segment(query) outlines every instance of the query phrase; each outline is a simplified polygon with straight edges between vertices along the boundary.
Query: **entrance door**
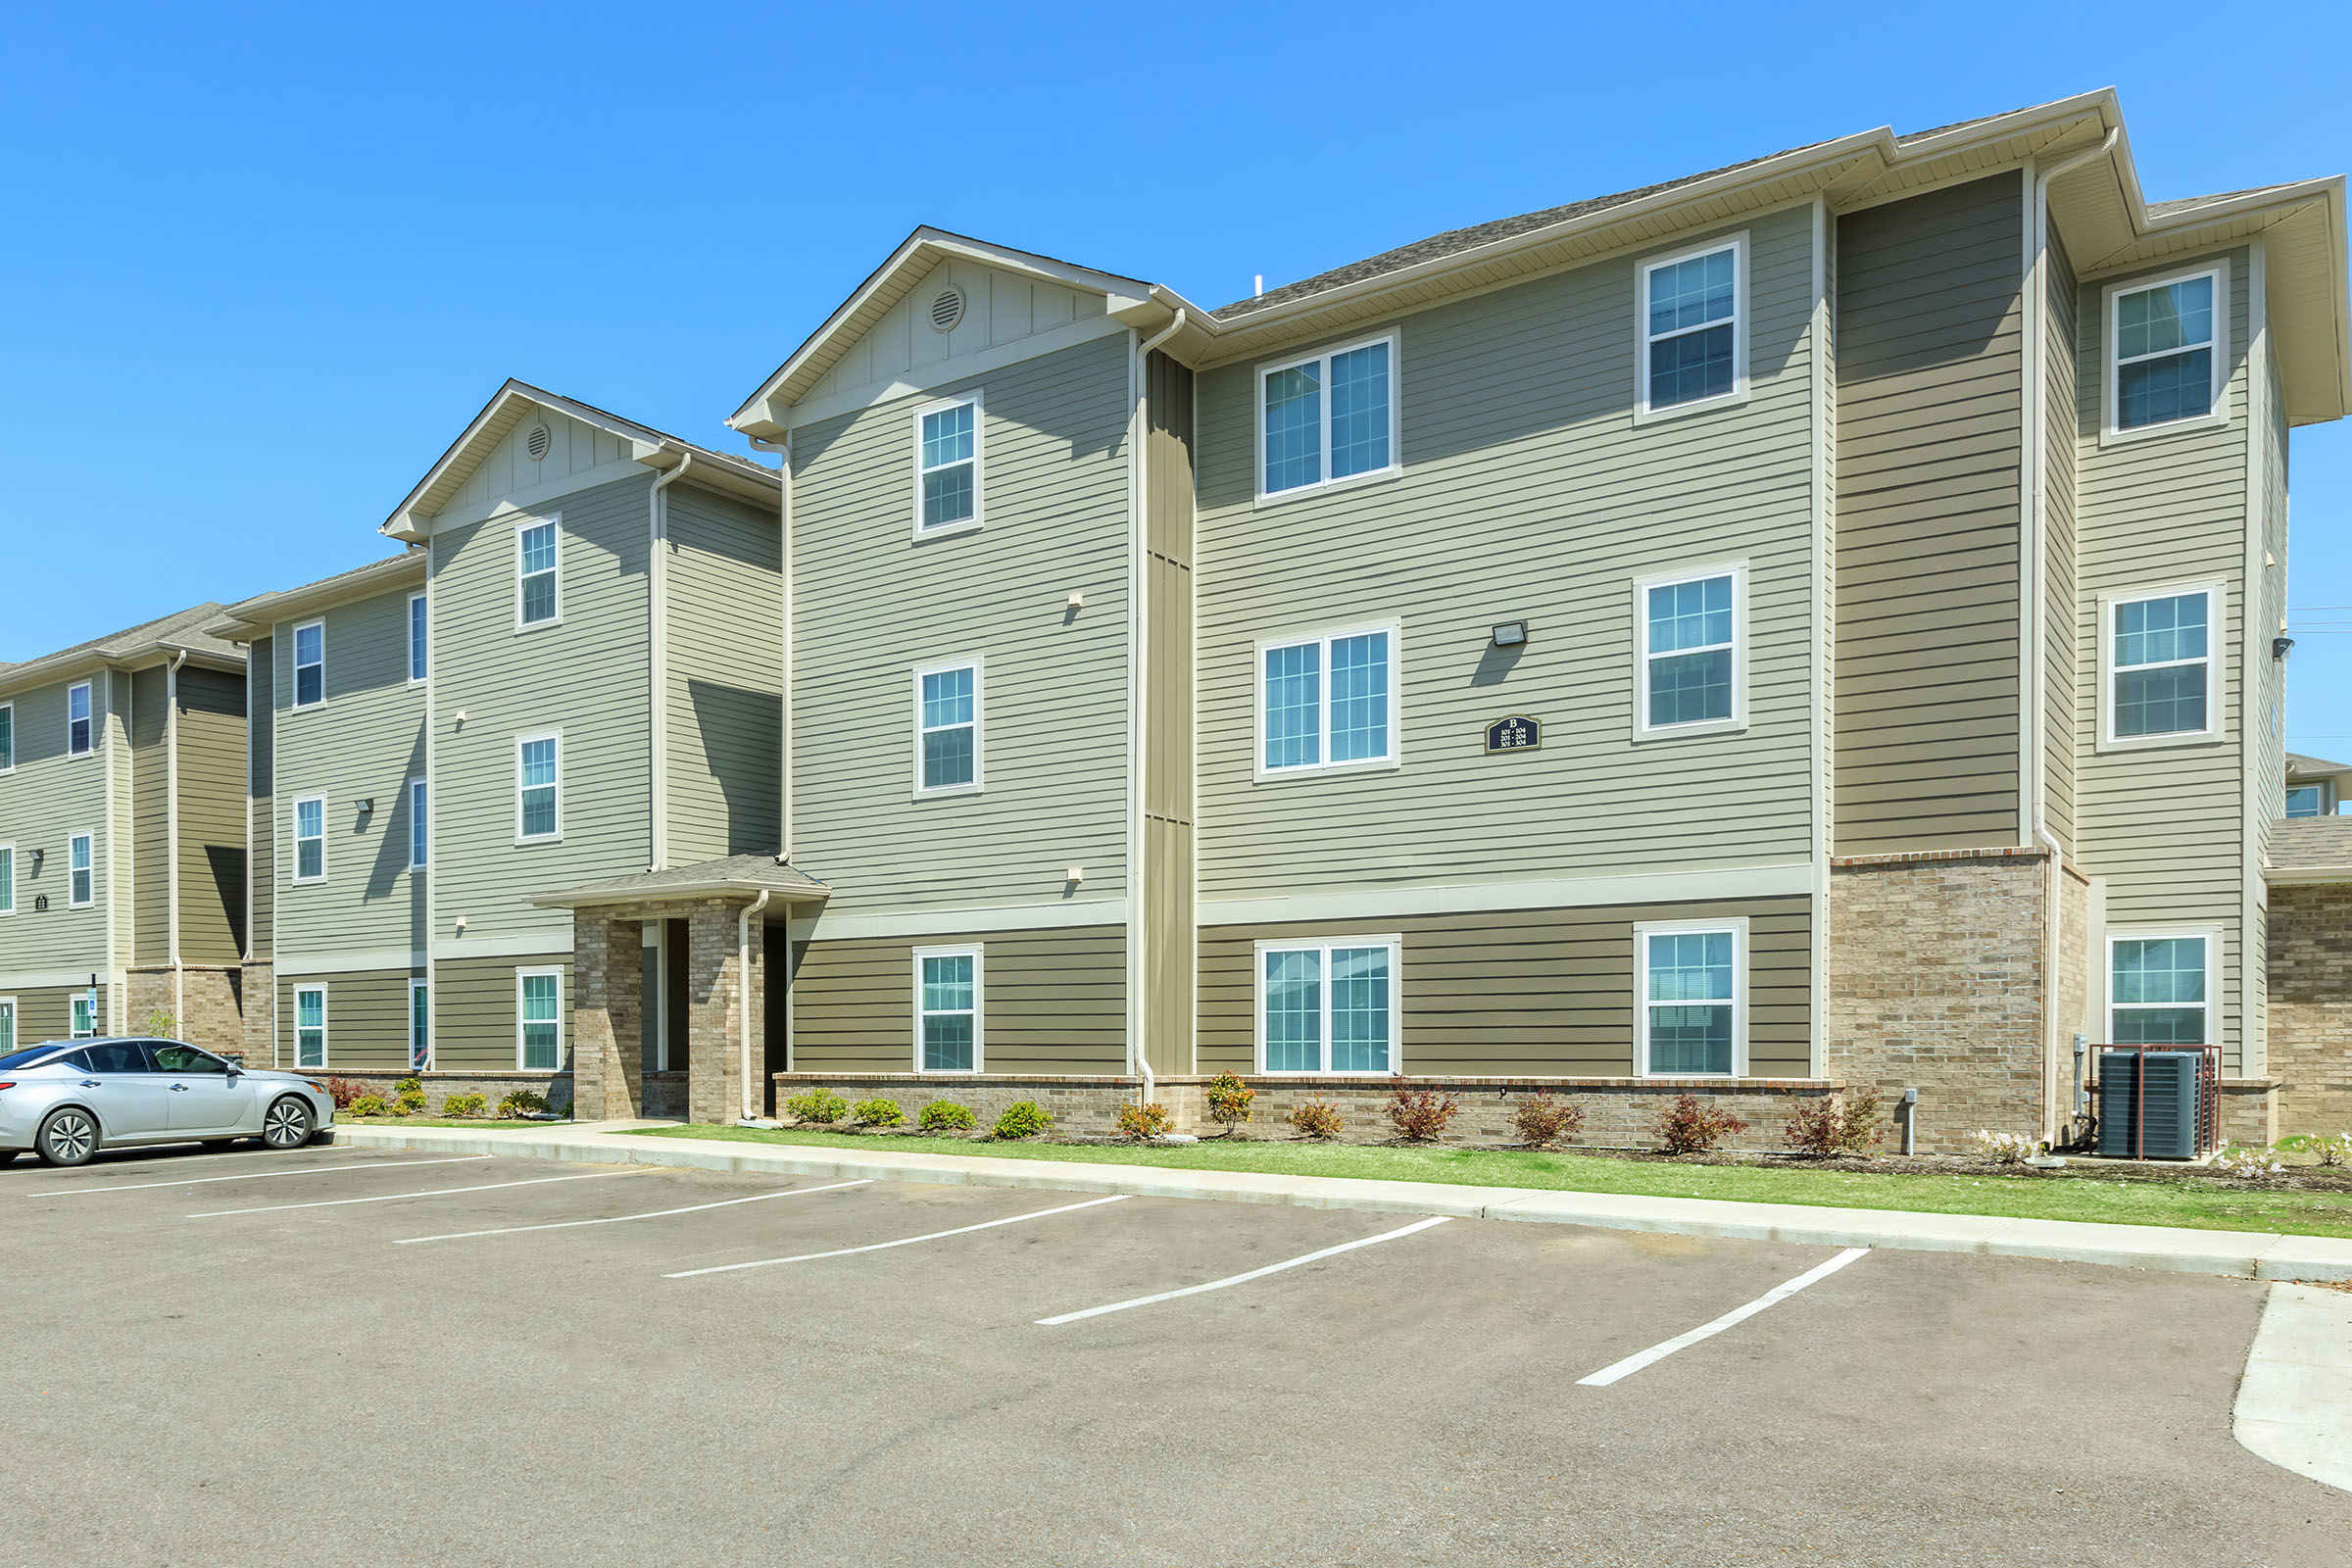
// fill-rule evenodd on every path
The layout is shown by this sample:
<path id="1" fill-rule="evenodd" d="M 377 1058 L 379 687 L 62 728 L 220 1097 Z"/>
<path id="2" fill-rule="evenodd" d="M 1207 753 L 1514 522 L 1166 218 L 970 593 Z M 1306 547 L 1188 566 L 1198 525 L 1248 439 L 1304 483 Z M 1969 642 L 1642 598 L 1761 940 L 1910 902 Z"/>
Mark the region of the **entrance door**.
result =
<path id="1" fill-rule="evenodd" d="M 664 977 L 665 922 L 656 920 L 643 922 L 641 950 L 641 1073 L 650 1074 L 662 1071 L 665 1064 L 666 1011 Z"/>

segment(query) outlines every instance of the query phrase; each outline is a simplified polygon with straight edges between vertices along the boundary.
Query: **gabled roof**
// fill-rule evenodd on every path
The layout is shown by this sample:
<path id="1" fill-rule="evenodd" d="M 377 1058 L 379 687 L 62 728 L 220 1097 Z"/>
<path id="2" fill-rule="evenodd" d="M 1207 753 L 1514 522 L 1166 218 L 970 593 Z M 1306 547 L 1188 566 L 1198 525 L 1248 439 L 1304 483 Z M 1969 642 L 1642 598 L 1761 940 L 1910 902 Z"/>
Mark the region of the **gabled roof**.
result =
<path id="1" fill-rule="evenodd" d="M 135 665 L 171 659 L 184 652 L 201 664 L 223 669 L 242 668 L 245 651 L 204 629 L 223 609 L 218 602 L 210 602 L 24 662 L 0 664 L 0 689 L 18 689 L 87 669 L 110 665 Z"/>
<path id="2" fill-rule="evenodd" d="M 764 891 L 778 904 L 814 902 L 829 896 L 828 886 L 769 854 L 754 854 L 626 875 L 569 890 L 531 895 L 529 902 L 535 906 L 563 907 L 641 904 L 709 897 L 754 897 Z"/>
<path id="3" fill-rule="evenodd" d="M 2288 781 L 2325 779 L 2331 777 L 2352 776 L 2352 764 L 2339 763 L 2302 755 L 2288 753 L 2285 757 L 2285 774 Z"/>
<path id="4" fill-rule="evenodd" d="M 330 606 L 423 582 L 426 575 L 425 551 L 413 545 L 399 553 L 295 588 L 270 591 L 234 603 L 203 628 L 210 635 L 242 644 L 270 635 L 273 623 L 302 616 Z"/>
<path id="5" fill-rule="evenodd" d="M 718 452 L 595 407 L 511 378 L 500 388 L 378 530 L 412 544 L 423 541 L 421 522 L 446 507 L 477 466 L 535 408 L 575 418 L 629 444 L 631 457 L 651 468 L 664 470 L 691 456 L 698 480 L 762 501 L 780 493 L 778 472 L 743 457 Z"/>
<path id="6" fill-rule="evenodd" d="M 2271 883 L 2318 883 L 2352 882 L 2352 815 L 2287 818 L 2275 824 L 2266 876 Z"/>

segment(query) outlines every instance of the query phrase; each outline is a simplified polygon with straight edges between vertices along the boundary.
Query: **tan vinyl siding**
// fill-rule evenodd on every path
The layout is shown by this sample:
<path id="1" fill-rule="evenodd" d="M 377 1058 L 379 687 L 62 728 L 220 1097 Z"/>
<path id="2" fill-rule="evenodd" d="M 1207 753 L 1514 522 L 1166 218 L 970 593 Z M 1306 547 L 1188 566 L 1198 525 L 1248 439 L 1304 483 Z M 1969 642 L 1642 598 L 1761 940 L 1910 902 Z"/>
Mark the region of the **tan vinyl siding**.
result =
<path id="1" fill-rule="evenodd" d="M 434 1070 L 445 1072 L 519 1070 L 517 969 L 562 967 L 560 1013 L 564 1023 L 561 1070 L 569 1070 L 573 1043 L 571 971 L 568 959 L 561 956 L 436 960 L 433 976 Z"/>
<path id="2" fill-rule="evenodd" d="M 94 689 L 105 705 L 100 747 L 101 785 L 108 791 L 102 826 L 94 846 L 94 858 L 99 862 L 96 895 L 108 917 L 105 952 L 113 968 L 127 965 L 132 938 L 134 879 L 130 862 L 134 843 L 132 752 L 127 742 L 132 677 L 126 670 L 110 670 L 97 677 Z M 110 1012 L 104 1028 L 130 1028 L 131 1019 Z M 109 1009 L 128 1006 L 125 993 L 109 999 Z"/>
<path id="3" fill-rule="evenodd" d="M 2078 281 L 2062 240 L 2053 228 L 2046 260 L 2043 372 L 2045 580 L 2044 609 L 2043 799 L 2046 823 L 2068 855 L 2075 845 L 2075 659 L 2077 593 L 2077 475 L 2078 401 L 2076 346 L 2079 341 Z"/>
<path id="4" fill-rule="evenodd" d="M 403 1069 L 409 1065 L 408 1029 L 409 982 L 423 973 L 403 969 L 277 977 L 278 1061 L 285 1070 L 297 1070 L 295 990 L 320 986 L 326 989 L 327 1054 L 323 1071 Z"/>
<path id="5" fill-rule="evenodd" d="M 11 990 L 0 984 L 0 995 L 14 995 L 18 1004 L 17 1039 L 19 1046 L 30 1046 L 71 1037 L 71 998 L 83 994 L 85 986 L 22 988 Z M 99 1018 L 102 1033 L 107 1031 L 105 1021 L 114 1004 L 115 989 L 103 983 L 100 987 Z"/>
<path id="6" fill-rule="evenodd" d="M 245 692 L 242 672 L 225 672 L 185 665 L 178 673 L 177 758 L 180 958 L 190 964 L 233 964 L 239 959 L 246 917 L 245 770 Z"/>
<path id="7" fill-rule="evenodd" d="M 1117 1074 L 1125 1071 L 1126 956 L 1123 927 L 1102 927 L 898 939 L 820 941 L 799 944 L 793 980 L 791 1070 L 798 1072 L 908 1072 L 914 1070 L 914 949 L 978 944 L 982 949 L 982 1070 L 990 1074 Z"/>
<path id="8" fill-rule="evenodd" d="M 1332 922 L 1203 928 L 1200 934 L 1199 1072 L 1255 1070 L 1255 942 L 1380 935 L 1401 935 L 1401 1071 L 1475 1076 L 1629 1076 L 1635 1069 L 1636 956 L 1633 927 L 1637 922 L 1740 917 L 1749 919 L 1748 1063 L 1751 1077 L 1803 1077 L 1810 1072 L 1810 918 L 1806 900 L 1791 898 L 1660 906 L 1505 911 Z"/>
<path id="9" fill-rule="evenodd" d="M 273 638 L 258 638 L 248 649 L 248 703 L 249 727 L 248 797 L 245 816 L 248 857 L 248 953 L 254 959 L 267 960 L 274 954 L 276 848 L 273 785 L 274 757 L 275 684 Z"/>
<path id="10" fill-rule="evenodd" d="M 741 854 L 773 853 L 780 845 L 781 692 L 781 571 L 777 513 L 698 488 L 688 478 L 664 491 L 668 510 L 668 849 L 672 865 Z"/>
<path id="11" fill-rule="evenodd" d="M 983 390 L 982 528 L 917 541 L 911 537 L 915 468 L 914 410 L 934 396 L 910 397 L 794 431 L 794 803 L 796 862 L 833 886 L 830 911 L 1055 903 L 1063 898 L 1065 868 L 1083 866 L 1086 898 L 1115 898 L 1126 890 L 1128 358 L 1123 335 L 1016 364 L 941 392 Z M 972 656 L 982 660 L 982 793 L 914 799 L 913 669 Z M 1070 593 L 1084 593 L 1083 610 L 1065 608 Z"/>
<path id="12" fill-rule="evenodd" d="M 67 755 L 67 691 L 73 680 L 0 694 L 14 706 L 15 768 L 0 776 L 0 842 L 16 846 L 16 915 L 0 918 L 0 994 L 9 994 L 9 976 L 109 968 L 106 892 L 109 879 L 106 757 Z M 69 908 L 69 838 L 81 830 L 92 833 L 95 904 L 85 910 Z M 105 671 L 90 676 L 94 710 L 103 710 L 109 686 Z M 94 727 L 99 747 L 104 745 L 103 713 Z M 32 863 L 35 850 L 45 853 L 37 874 Z M 46 911 L 34 908 L 41 896 L 50 902 Z"/>
<path id="13" fill-rule="evenodd" d="M 1848 856 L 2019 843 L 2021 343 L 2022 180 L 2014 171 L 1864 210 L 1838 220 L 1838 512 L 1836 745 L 1836 849 Z"/>
<path id="14" fill-rule="evenodd" d="M 1400 476 L 1256 504 L 1256 363 L 1224 365 L 1199 376 L 1199 858 L 1203 899 L 1654 867 L 1751 864 L 1803 859 L 1810 852 L 1809 736 L 1813 573 L 1810 359 L 1812 208 L 1795 205 L 1749 219 L 1749 398 L 1740 405 L 1635 423 L 1637 267 L 1666 249 L 1618 256 L 1399 318 L 1393 382 L 1401 413 Z M 1255 781 L 1257 640 L 1392 619 L 1401 621 L 1401 769 Z M 1649 574 L 1744 561 L 1749 566 L 1746 732 L 1635 742 L 1634 579 Z M 1541 752 L 1482 756 L 1484 726 L 1507 713 L 1532 713 L 1546 725 Z M 1519 656 L 1488 646 L 1493 623 L 1525 616 L 1533 637 Z M 1366 322 L 1333 344 L 1373 336 L 1388 323 Z M 1677 252 L 1733 231 L 1676 241 Z"/>
<path id="15" fill-rule="evenodd" d="M 144 965 L 167 963 L 171 957 L 169 888 L 169 775 L 167 671 L 160 664 L 130 674 L 131 707 L 128 727 L 130 745 L 132 848 L 130 853 L 134 913 L 131 946 L 124 961 Z"/>
<path id="16" fill-rule="evenodd" d="M 1148 365 L 1146 580 L 1149 586 L 1145 684 L 1147 758 L 1144 809 L 1145 1041 L 1154 1071 L 1174 1074 L 1192 1071 L 1195 853 L 1193 725 L 1194 375 L 1190 370 L 1155 351 Z"/>

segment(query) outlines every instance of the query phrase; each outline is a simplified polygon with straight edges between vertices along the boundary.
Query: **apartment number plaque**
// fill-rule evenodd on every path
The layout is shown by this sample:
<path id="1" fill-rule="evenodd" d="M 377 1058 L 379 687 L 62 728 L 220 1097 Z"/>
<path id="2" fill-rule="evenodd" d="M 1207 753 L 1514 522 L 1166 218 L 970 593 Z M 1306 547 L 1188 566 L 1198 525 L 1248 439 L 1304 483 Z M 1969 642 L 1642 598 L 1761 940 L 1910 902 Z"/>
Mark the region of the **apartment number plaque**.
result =
<path id="1" fill-rule="evenodd" d="M 1486 727 L 1484 752 L 1492 754 L 1539 749 L 1542 743 L 1542 722 L 1535 717 L 1524 715 L 1507 715 L 1493 722 Z"/>

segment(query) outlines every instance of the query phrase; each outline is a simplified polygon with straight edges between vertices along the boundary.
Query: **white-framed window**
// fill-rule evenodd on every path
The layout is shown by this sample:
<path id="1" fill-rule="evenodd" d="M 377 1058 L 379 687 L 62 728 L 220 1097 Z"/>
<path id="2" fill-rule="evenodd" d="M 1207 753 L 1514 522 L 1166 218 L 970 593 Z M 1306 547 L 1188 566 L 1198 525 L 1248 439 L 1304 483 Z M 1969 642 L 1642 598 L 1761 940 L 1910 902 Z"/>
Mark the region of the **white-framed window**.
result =
<path id="1" fill-rule="evenodd" d="M 1731 564 L 1636 578 L 1633 597 L 1636 677 L 1634 731 L 1637 740 L 1739 729 L 1745 724 L 1745 566 Z"/>
<path id="2" fill-rule="evenodd" d="M 519 630 L 559 621 L 561 617 L 560 579 L 561 516 L 520 518 L 515 532 L 516 626 Z"/>
<path id="3" fill-rule="evenodd" d="M 972 659 L 918 667 L 913 673 L 913 793 L 918 796 L 976 793 L 983 787 L 982 725 L 983 672 L 981 660 Z"/>
<path id="4" fill-rule="evenodd" d="M 75 1039 L 95 1038 L 99 1028 L 95 995 L 90 990 L 72 992 L 70 999 L 70 1037 Z"/>
<path id="5" fill-rule="evenodd" d="M 413 869 L 421 868 L 427 865 L 429 845 L 428 796 L 426 780 L 413 777 L 407 784 L 409 847 L 409 866 Z"/>
<path id="6" fill-rule="evenodd" d="M 1742 232 L 1638 264 L 1638 308 L 1637 420 L 1715 407 L 1744 399 L 1747 392 L 1747 233 Z"/>
<path id="7" fill-rule="evenodd" d="M 1255 649 L 1258 712 L 1257 778 L 1396 766 L 1400 759 L 1400 624 L 1387 623 L 1259 641 Z"/>
<path id="8" fill-rule="evenodd" d="M 983 519 L 983 449 L 984 400 L 978 391 L 919 406 L 912 412 L 915 469 L 913 493 L 913 534 L 917 538 L 979 527 Z"/>
<path id="9" fill-rule="evenodd" d="M 17 1017 L 18 1011 L 18 999 L 12 996 L 0 996 L 0 1055 L 6 1055 L 16 1049 L 18 1041 Z"/>
<path id="10" fill-rule="evenodd" d="M 408 1019 L 409 1060 L 412 1071 L 422 1072 L 431 1067 L 429 988 L 426 979 L 411 978 L 408 987 Z"/>
<path id="11" fill-rule="evenodd" d="M 919 1072 L 980 1072 L 984 1058 L 984 950 L 978 945 L 950 947 L 925 947 L 913 949 L 914 1023 L 914 1065 Z"/>
<path id="12" fill-rule="evenodd" d="M 2111 930 L 2107 937 L 2107 1043 L 2125 1045 L 2216 1045 L 2222 1043 L 2214 1009 L 2219 978 L 2220 931 L 2212 927 L 2161 927 Z"/>
<path id="13" fill-rule="evenodd" d="M 322 985 L 299 985 L 294 988 L 295 1037 L 296 1069 L 319 1069 L 327 1066 L 327 987 Z"/>
<path id="14" fill-rule="evenodd" d="M 1396 934 L 1340 938 L 1261 941 L 1254 948 L 1257 1071 L 1340 1075 L 1386 1075 L 1401 1070 L 1399 996 L 1401 938 Z"/>
<path id="15" fill-rule="evenodd" d="M 14 770 L 14 703 L 0 703 L 0 773 L 6 773 Z"/>
<path id="16" fill-rule="evenodd" d="M 293 707 L 298 709 L 318 706 L 324 702 L 324 628 L 322 619 L 298 624 L 293 631 Z"/>
<path id="17" fill-rule="evenodd" d="M 411 684 L 421 684 L 427 677 L 429 648 L 428 602 L 427 595 L 420 591 L 410 595 L 407 602 L 408 678 Z"/>
<path id="18" fill-rule="evenodd" d="M 1740 919 L 1636 923 L 1634 928 L 1637 1009 L 1636 1073 L 1643 1077 L 1740 1076 L 1746 1070 L 1747 921 Z"/>
<path id="19" fill-rule="evenodd" d="M 71 835 L 69 842 L 69 907 L 86 907 L 94 904 L 94 837 L 89 831 Z"/>
<path id="20" fill-rule="evenodd" d="M 321 881 L 326 878 L 325 796 L 297 798 L 294 804 L 294 837 L 296 853 L 293 880 L 298 883 Z"/>
<path id="21" fill-rule="evenodd" d="M 2283 815 L 2288 818 L 2311 817 L 2332 814 L 2327 798 L 2328 788 L 2322 784 L 2290 786 L 2285 790 Z"/>
<path id="22" fill-rule="evenodd" d="M 89 756 L 94 750 L 94 725 L 91 682 L 83 681 L 70 686 L 67 695 L 67 751 L 69 756 Z"/>
<path id="23" fill-rule="evenodd" d="M 1400 471 L 1400 402 L 1397 392 L 1398 336 L 1395 332 L 1323 350 L 1311 356 L 1257 367 L 1257 498 L 1261 504 L 1269 499 L 1387 476 Z"/>
<path id="24" fill-rule="evenodd" d="M 562 1011 L 563 969 L 557 967 L 517 968 L 517 1068 L 528 1071 L 555 1071 L 562 1065 L 564 1029 Z"/>
<path id="25" fill-rule="evenodd" d="M 2191 271 L 2108 285 L 2105 291 L 2106 340 L 2106 414 L 2101 440 L 2129 439 L 2169 429 L 2227 422 L 2229 269 L 2222 263 Z"/>
<path id="26" fill-rule="evenodd" d="M 2218 651 L 2224 642 L 2220 612 L 2225 602 L 2220 584 L 2190 584 L 2101 598 L 2101 746 L 2112 749 L 2210 741 L 2220 738 L 2221 705 Z"/>
<path id="27" fill-rule="evenodd" d="M 515 759 L 516 843 L 552 841 L 562 837 L 561 792 L 561 737 L 558 733 L 517 737 Z"/>
<path id="28" fill-rule="evenodd" d="M 15 848 L 13 844 L 0 844 L 0 916 L 13 915 L 16 911 L 15 885 Z"/>

